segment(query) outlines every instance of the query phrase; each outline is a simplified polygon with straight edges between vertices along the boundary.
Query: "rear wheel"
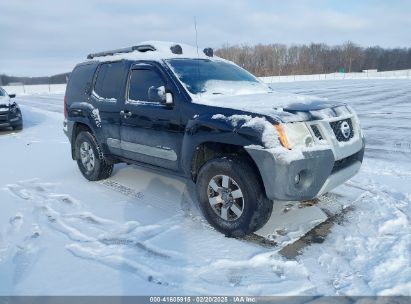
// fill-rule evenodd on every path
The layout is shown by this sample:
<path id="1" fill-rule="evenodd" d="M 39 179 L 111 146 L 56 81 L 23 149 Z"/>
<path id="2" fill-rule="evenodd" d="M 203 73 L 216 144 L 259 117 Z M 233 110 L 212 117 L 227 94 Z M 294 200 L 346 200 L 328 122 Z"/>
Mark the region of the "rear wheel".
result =
<path id="1" fill-rule="evenodd" d="M 78 166 L 81 172 L 85 178 L 91 181 L 95 181 L 103 179 L 110 177 L 112 173 L 113 165 L 107 163 L 94 135 L 87 131 L 81 131 L 77 137 L 75 143 L 75 153 L 77 161 Z"/>
<path id="2" fill-rule="evenodd" d="M 272 208 L 272 202 L 266 198 L 261 182 L 253 166 L 248 161 L 240 159 L 223 157 L 209 161 L 200 168 L 197 181 L 197 190 L 200 206 L 204 215 L 211 225 L 221 232 L 228 236 L 243 236 L 252 233 L 262 227 L 268 220 L 271 214 Z"/>

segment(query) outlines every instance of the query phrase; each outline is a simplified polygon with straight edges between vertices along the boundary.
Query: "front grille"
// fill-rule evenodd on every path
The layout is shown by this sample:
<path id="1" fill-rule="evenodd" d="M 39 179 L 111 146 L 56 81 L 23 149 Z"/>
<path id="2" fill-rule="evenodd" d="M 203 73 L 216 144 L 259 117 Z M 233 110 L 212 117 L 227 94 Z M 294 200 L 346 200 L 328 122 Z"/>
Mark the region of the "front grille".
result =
<path id="1" fill-rule="evenodd" d="M 8 121 L 8 115 L 0 115 L 0 121 L 5 122 L 3 121 Z"/>
<path id="2" fill-rule="evenodd" d="M 330 122 L 331 129 L 332 128 L 337 140 L 340 142 L 346 142 L 350 140 L 350 139 L 354 137 L 354 130 L 353 128 L 351 119 L 346 119 L 342 120 Z"/>
<path id="3" fill-rule="evenodd" d="M 311 128 L 315 136 L 318 140 L 322 140 L 323 138 L 323 137 L 321 133 L 316 125 L 311 125 Z"/>

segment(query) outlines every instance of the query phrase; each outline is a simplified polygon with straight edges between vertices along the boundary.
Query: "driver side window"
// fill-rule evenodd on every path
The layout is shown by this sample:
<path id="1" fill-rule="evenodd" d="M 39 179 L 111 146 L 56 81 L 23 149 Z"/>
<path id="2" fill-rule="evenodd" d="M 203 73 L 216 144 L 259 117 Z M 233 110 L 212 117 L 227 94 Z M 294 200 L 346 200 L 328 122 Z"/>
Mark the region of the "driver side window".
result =
<path id="1" fill-rule="evenodd" d="M 149 88 L 154 86 L 156 88 L 163 86 L 165 86 L 165 82 L 159 73 L 154 70 L 150 69 L 133 69 L 131 72 L 129 83 L 128 102 L 149 102 L 149 98 L 148 94 Z"/>

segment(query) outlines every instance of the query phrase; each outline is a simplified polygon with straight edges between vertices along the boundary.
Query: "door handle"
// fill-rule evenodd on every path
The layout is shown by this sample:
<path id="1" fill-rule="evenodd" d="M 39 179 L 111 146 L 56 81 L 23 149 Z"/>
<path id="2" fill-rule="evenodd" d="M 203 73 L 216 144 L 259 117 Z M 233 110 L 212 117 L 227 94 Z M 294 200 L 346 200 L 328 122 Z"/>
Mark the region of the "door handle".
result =
<path id="1" fill-rule="evenodd" d="M 120 115 L 124 117 L 126 119 L 131 117 L 132 116 L 132 112 L 127 110 L 121 110 L 120 113 Z"/>

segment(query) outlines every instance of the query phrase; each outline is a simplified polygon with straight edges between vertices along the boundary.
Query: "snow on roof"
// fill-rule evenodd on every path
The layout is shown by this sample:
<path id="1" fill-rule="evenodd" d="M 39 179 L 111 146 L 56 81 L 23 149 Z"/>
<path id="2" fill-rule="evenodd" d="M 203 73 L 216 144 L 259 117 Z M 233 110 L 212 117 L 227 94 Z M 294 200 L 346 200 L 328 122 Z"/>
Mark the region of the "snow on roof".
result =
<path id="1" fill-rule="evenodd" d="M 157 50 L 153 51 L 149 51 L 142 52 L 138 50 L 126 53 L 121 53 L 110 55 L 96 57 L 88 60 L 109 61 L 115 61 L 124 59 L 133 60 L 153 60 L 158 61 L 164 59 L 187 58 L 197 58 L 206 59 L 215 58 L 221 59 L 215 56 L 211 57 L 206 56 L 203 51 L 204 48 L 198 48 L 191 46 L 187 44 L 172 42 L 162 41 L 145 41 L 138 44 L 139 45 L 149 45 L 153 46 Z M 174 46 L 176 45 L 180 45 L 182 49 L 182 54 L 176 54 L 171 51 L 170 47 Z"/>

